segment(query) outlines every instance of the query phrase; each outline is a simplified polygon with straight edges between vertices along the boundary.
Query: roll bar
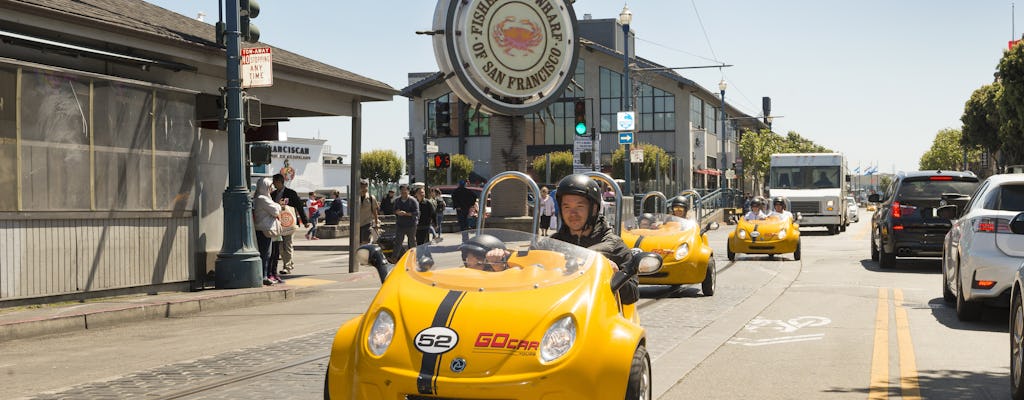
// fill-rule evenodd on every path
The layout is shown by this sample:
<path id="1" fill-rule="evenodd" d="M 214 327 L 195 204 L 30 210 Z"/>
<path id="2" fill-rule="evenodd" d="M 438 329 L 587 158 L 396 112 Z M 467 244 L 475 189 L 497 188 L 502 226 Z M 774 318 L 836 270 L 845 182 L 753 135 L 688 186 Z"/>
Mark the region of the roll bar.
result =
<path id="1" fill-rule="evenodd" d="M 695 196 L 694 202 L 695 214 L 697 218 L 697 222 L 701 223 L 702 199 L 703 196 L 698 192 L 691 189 L 680 191 L 679 196 Z"/>
<path id="2" fill-rule="evenodd" d="M 515 179 L 520 181 L 527 185 L 528 189 L 532 190 L 537 203 L 534 207 L 533 226 L 532 234 L 538 232 L 541 209 L 539 205 L 541 194 L 539 187 L 534 180 L 522 172 L 516 171 L 505 171 L 491 178 L 484 187 L 480 195 L 480 209 L 478 213 L 477 235 L 481 234 L 484 224 L 484 218 L 486 207 L 486 201 L 492 188 L 499 183 L 511 179 Z"/>
<path id="3" fill-rule="evenodd" d="M 658 191 L 651 191 L 644 195 L 641 200 L 640 205 L 640 212 L 643 212 L 644 206 L 649 198 L 654 197 L 660 198 L 662 201 L 662 203 L 665 207 L 665 213 L 668 214 L 672 210 L 668 210 L 667 204 L 668 200 L 666 196 L 662 192 Z"/>
<path id="4" fill-rule="evenodd" d="M 621 235 L 621 231 L 623 207 L 623 198 L 622 191 L 618 184 L 608 175 L 600 172 L 592 171 L 590 172 L 585 172 L 584 175 L 593 179 L 605 182 L 614 189 L 615 197 L 615 201 L 616 215 L 614 227 L 616 235 Z"/>

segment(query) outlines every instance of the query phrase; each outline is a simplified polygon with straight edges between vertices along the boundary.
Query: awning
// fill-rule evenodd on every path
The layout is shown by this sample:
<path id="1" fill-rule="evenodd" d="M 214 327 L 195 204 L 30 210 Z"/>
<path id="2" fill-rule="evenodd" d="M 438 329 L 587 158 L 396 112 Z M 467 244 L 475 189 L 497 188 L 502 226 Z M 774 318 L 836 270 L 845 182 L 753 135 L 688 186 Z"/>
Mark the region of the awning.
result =
<path id="1" fill-rule="evenodd" d="M 695 171 L 695 172 L 699 174 L 703 174 L 707 175 L 718 176 L 722 174 L 720 170 L 714 169 L 699 169 Z"/>

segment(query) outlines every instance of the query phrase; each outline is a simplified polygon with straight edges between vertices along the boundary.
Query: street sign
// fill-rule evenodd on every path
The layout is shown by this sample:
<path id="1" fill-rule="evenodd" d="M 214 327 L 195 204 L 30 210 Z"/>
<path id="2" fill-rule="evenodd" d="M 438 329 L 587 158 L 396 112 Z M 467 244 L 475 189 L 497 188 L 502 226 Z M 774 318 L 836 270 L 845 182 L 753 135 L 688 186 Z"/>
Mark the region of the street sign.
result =
<path id="1" fill-rule="evenodd" d="M 627 131 L 631 131 L 635 130 L 635 112 L 630 111 L 626 112 L 617 112 L 617 127 L 619 132 Z"/>
<path id="2" fill-rule="evenodd" d="M 241 70 L 242 88 L 259 87 L 269 87 L 273 85 L 272 66 L 272 51 L 271 47 L 255 47 L 251 48 L 241 48 L 241 55 L 240 68 Z"/>
<path id="3" fill-rule="evenodd" d="M 732 180 L 736 178 L 736 174 L 734 170 L 732 169 L 728 169 L 725 174 L 727 179 Z"/>
<path id="4" fill-rule="evenodd" d="M 426 145 L 426 152 L 429 153 L 435 153 L 439 152 L 439 146 L 438 146 L 432 142 Z"/>
<path id="5" fill-rule="evenodd" d="M 624 133 L 619 133 L 619 143 L 620 145 L 625 144 L 632 144 L 633 142 L 633 133 L 631 132 L 622 132 Z"/>
<path id="6" fill-rule="evenodd" d="M 631 163 L 643 163 L 644 159 L 644 150 L 642 149 L 632 149 L 630 152 L 630 159 Z"/>

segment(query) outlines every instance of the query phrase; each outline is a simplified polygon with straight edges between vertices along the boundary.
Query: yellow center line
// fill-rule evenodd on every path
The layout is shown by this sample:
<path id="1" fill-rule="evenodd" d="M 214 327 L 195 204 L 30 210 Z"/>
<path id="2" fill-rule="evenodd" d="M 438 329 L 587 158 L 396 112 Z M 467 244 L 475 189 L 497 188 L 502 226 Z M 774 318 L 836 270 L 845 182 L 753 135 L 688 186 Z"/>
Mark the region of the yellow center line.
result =
<path id="1" fill-rule="evenodd" d="M 897 343 L 899 351 L 899 361 L 901 378 L 900 382 L 901 384 L 902 398 L 909 400 L 917 400 L 921 399 L 914 351 L 909 328 L 909 323 L 906 308 L 902 306 L 904 298 L 902 290 L 898 288 L 894 290 L 894 299 L 895 305 L 894 309 L 897 333 Z"/>
<path id="2" fill-rule="evenodd" d="M 876 315 L 876 326 L 874 342 L 874 347 L 871 371 L 871 378 L 869 392 L 869 400 L 881 400 L 888 399 L 889 369 L 889 357 L 888 353 L 889 329 L 888 292 L 886 288 L 879 288 L 878 293 L 878 305 Z"/>

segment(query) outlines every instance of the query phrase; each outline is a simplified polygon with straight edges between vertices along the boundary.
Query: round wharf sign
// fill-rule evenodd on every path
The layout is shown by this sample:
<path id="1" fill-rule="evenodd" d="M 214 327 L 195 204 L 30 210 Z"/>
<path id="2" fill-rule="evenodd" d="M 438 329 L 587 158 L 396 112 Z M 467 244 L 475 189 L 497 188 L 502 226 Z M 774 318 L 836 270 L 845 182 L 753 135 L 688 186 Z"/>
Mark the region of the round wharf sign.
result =
<path id="1" fill-rule="evenodd" d="M 572 7 L 564 0 L 440 0 L 435 11 L 434 30 L 444 33 L 434 35 L 434 49 L 438 64 L 453 92 L 462 100 L 480 107 L 487 112 L 509 115 L 521 115 L 533 113 L 561 96 L 573 75 L 578 57 L 578 39 L 576 20 Z"/>

